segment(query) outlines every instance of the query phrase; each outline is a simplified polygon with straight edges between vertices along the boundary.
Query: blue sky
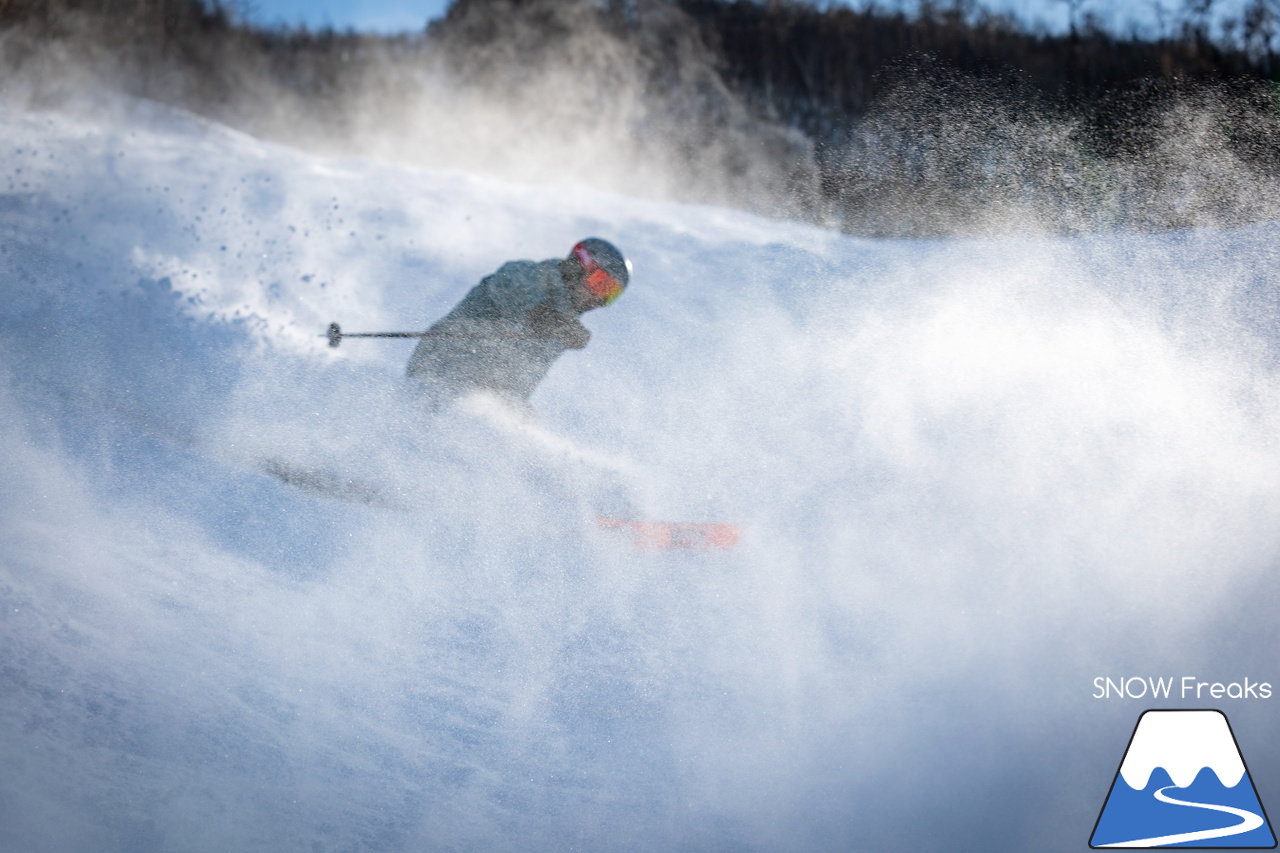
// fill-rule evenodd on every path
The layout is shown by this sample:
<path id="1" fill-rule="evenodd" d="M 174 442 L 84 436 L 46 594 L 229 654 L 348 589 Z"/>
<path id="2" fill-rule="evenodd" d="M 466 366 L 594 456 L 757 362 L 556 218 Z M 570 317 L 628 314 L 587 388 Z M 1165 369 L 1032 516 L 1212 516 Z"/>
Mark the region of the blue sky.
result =
<path id="1" fill-rule="evenodd" d="M 401 32 L 421 29 L 429 19 L 442 16 L 449 0 L 251 0 L 240 7 L 247 7 L 250 19 L 260 23 L 272 24 L 277 23 L 295 24 L 303 23 L 312 28 L 331 26 L 337 29 L 352 29 L 380 32 Z"/>
<path id="2" fill-rule="evenodd" d="M 247 0 L 242 6 L 248 9 L 251 20 L 263 23 L 305 24 L 313 28 L 328 26 L 376 32 L 401 32 L 421 29 L 427 21 L 443 14 L 449 0 Z M 1082 9 L 1099 15 L 1115 29 L 1127 33 L 1135 25 L 1148 34 L 1152 33 L 1157 21 L 1156 9 L 1162 7 L 1170 17 L 1183 6 L 1182 0 L 1083 0 Z M 982 6 L 1012 12 L 1031 24 L 1044 26 L 1051 30 L 1066 30 L 1068 7 L 1066 0 L 980 0 Z M 1220 0 L 1219 5 L 1225 13 L 1237 9 L 1244 0 Z M 878 5 L 891 7 L 899 4 L 894 0 L 880 0 Z M 849 0 L 855 6 L 867 6 L 867 0 Z M 908 7 L 915 5 L 913 0 L 904 0 Z"/>

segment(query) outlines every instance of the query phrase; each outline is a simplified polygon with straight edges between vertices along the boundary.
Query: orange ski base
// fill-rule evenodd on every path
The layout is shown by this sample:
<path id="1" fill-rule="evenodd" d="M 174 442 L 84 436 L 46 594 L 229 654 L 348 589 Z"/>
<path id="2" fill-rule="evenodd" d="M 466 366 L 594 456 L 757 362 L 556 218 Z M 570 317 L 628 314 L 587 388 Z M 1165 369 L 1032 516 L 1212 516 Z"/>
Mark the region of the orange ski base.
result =
<path id="1" fill-rule="evenodd" d="M 601 517 L 597 519 L 597 525 L 604 529 L 616 529 L 629 531 L 634 546 L 643 550 L 662 550 L 675 549 L 698 550 L 733 548 L 741 539 L 741 531 L 738 525 L 723 523 L 693 523 L 621 520 Z"/>

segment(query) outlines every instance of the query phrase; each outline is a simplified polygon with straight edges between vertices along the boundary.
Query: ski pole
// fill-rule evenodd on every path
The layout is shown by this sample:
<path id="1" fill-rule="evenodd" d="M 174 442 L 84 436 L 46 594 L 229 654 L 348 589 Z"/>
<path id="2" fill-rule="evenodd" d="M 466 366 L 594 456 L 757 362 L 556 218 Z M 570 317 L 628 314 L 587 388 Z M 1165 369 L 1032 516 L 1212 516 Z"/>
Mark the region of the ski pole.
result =
<path id="1" fill-rule="evenodd" d="M 387 332 L 365 333 L 346 333 L 342 332 L 338 323 L 334 322 L 328 325 L 327 336 L 330 347 L 339 347 L 342 337 L 372 337 L 395 338 L 414 338 L 427 336 L 429 332 Z"/>
<path id="2" fill-rule="evenodd" d="M 330 347 L 338 347 L 342 339 L 346 337 L 409 338 L 438 337 L 471 340 L 488 340 L 499 339 L 532 340 L 537 338 L 533 335 L 503 331 L 479 332 L 443 332 L 439 331 L 352 333 L 342 331 L 338 323 L 334 322 L 329 324 L 326 336 Z"/>

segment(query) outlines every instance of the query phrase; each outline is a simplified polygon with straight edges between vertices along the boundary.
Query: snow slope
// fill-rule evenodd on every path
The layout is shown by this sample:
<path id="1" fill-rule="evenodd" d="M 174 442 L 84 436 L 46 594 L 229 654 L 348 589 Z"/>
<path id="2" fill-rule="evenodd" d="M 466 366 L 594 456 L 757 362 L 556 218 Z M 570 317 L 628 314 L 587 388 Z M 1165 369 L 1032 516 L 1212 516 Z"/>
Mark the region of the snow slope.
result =
<path id="1" fill-rule="evenodd" d="M 316 159 L 142 103 L 125 119 L 0 111 L 0 743 L 0 851 L 780 850 L 1066 850 L 1083 846 L 1139 707 L 1090 699 L 1094 676 L 1164 674 L 1270 680 L 1280 503 L 1275 317 L 1277 224 L 1223 233 L 880 243 L 727 211 L 632 201 L 573 187 L 521 188 L 470 176 Z M 535 396 L 546 441 L 467 410 L 429 426 L 399 381 L 412 341 L 350 341 L 331 351 L 320 334 L 335 319 L 348 331 L 423 328 L 505 259 L 555 257 L 587 234 L 614 239 L 636 262 L 632 289 L 614 307 L 588 315 L 592 346 L 564 357 Z M 728 553 L 644 554 L 588 526 L 576 483 L 602 467 L 625 479 L 650 517 L 742 523 L 744 543 Z M 349 471 L 417 502 L 418 513 L 336 502 L 285 487 L 253 467 L 270 456 Z M 1244 744 L 1266 710 L 1243 702 L 1230 716 Z M 1267 752 L 1248 755 L 1264 800 L 1267 793 Z"/>

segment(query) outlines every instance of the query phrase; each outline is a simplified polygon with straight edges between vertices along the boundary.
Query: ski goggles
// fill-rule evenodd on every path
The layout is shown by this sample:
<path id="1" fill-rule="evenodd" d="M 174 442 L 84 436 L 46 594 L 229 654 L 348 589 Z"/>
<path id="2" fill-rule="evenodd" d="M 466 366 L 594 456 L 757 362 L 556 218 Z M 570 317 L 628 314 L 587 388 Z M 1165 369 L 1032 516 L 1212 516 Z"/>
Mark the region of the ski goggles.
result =
<path id="1" fill-rule="evenodd" d="M 581 243 L 574 247 L 573 252 L 581 265 L 585 273 L 584 284 L 588 291 L 604 306 L 608 306 L 620 296 L 624 289 L 624 285 L 597 263 L 595 259 L 591 254 Z"/>

